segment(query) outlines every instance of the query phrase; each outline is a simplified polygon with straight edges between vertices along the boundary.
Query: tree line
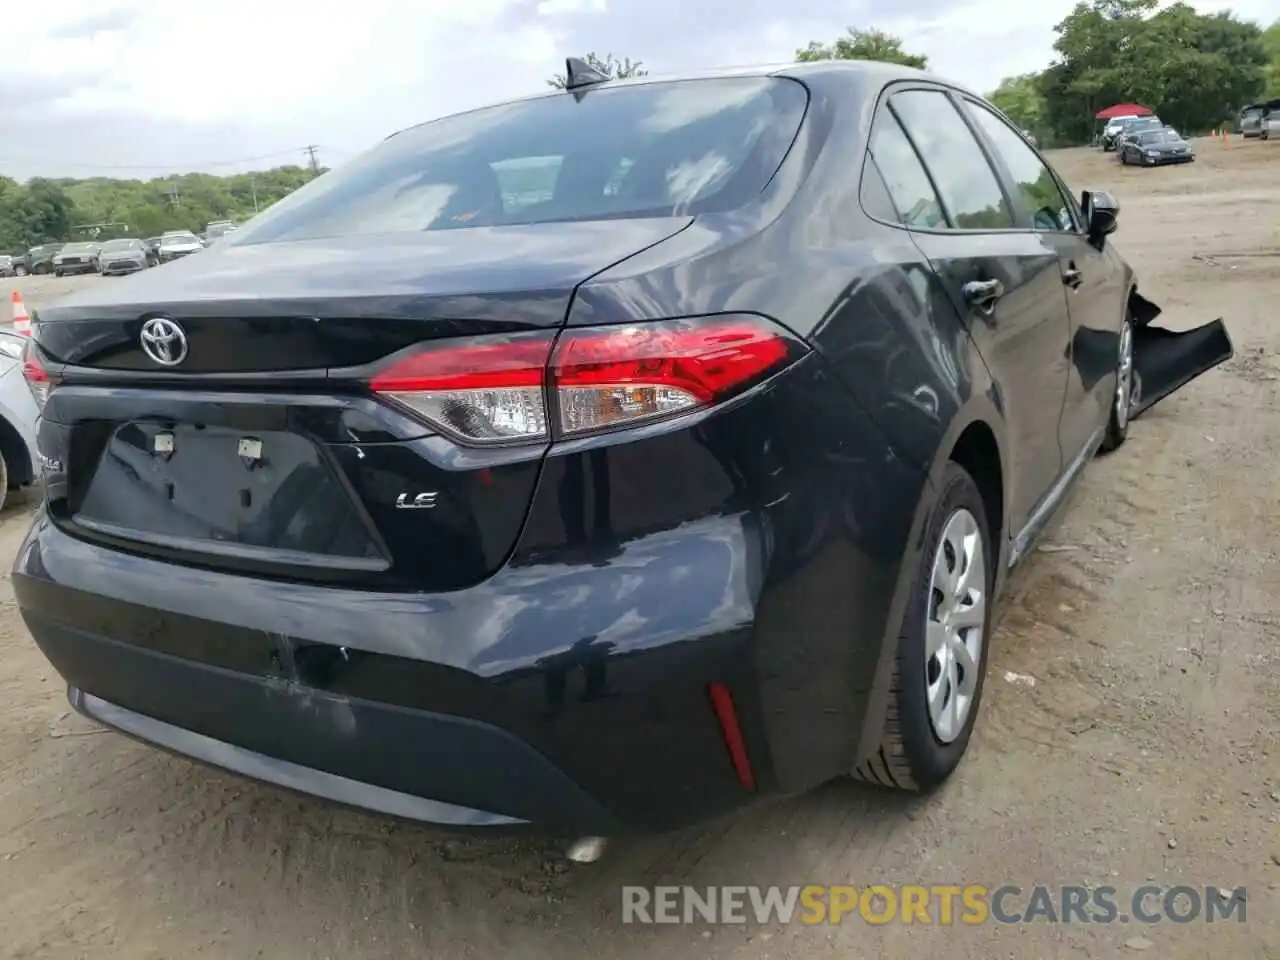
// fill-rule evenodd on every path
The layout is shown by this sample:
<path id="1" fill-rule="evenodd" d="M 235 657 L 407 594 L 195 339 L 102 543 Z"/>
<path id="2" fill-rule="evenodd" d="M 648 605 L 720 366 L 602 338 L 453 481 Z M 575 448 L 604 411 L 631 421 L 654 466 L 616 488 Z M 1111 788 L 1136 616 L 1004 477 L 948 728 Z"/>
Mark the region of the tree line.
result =
<path id="1" fill-rule="evenodd" d="M 1013 120 L 1047 146 L 1090 143 L 1096 129 L 1095 113 L 1115 103 L 1137 102 L 1154 110 L 1167 122 L 1185 134 L 1200 134 L 1231 120 L 1243 105 L 1280 96 L 1280 20 L 1265 29 L 1228 12 L 1202 14 L 1181 1 L 1159 10 L 1160 0 L 1083 0 L 1056 26 L 1055 59 L 1043 71 L 1007 78 L 987 97 Z M 844 60 L 878 60 L 928 70 L 928 58 L 905 50 L 902 39 L 879 30 L 851 28 L 831 42 L 814 42 L 794 52 L 797 61 Z M 647 74 L 641 62 L 587 54 L 586 61 L 615 79 Z M 563 88 L 563 74 L 547 81 L 554 87 Z"/>
<path id="2" fill-rule="evenodd" d="M 20 252 L 40 243 L 78 239 L 106 240 L 124 236 L 151 237 L 168 230 L 187 229 L 197 233 L 213 220 L 233 220 L 240 223 L 319 175 L 308 167 L 289 165 L 263 171 L 222 176 L 193 173 L 144 181 L 98 177 L 86 179 L 33 178 L 24 184 L 0 175 L 0 253 Z"/>
<path id="3" fill-rule="evenodd" d="M 1095 114 L 1101 108 L 1120 102 L 1141 102 L 1185 134 L 1201 133 L 1228 121 L 1246 104 L 1280 96 L 1280 20 L 1266 28 L 1226 12 L 1202 14 L 1181 1 L 1159 10 L 1159 0 L 1083 0 L 1056 26 L 1055 59 L 1043 71 L 1007 78 L 987 96 L 1015 122 L 1049 146 L 1088 143 L 1096 129 Z M 319 175 L 307 167 L 293 165 L 227 176 L 193 173 L 144 181 L 101 177 L 85 179 L 34 178 L 24 184 L 0 175 L 0 252 L 19 252 L 42 242 L 154 235 L 173 229 L 202 230 L 210 220 L 245 220 Z M 831 42 L 814 42 L 795 52 L 796 60 L 859 59 L 887 61 L 927 70 L 928 58 L 905 50 L 901 39 L 879 30 L 852 28 Z M 606 75 L 618 78 L 645 76 L 648 72 L 641 61 L 589 54 L 583 59 Z M 563 74 L 548 78 L 550 86 L 564 88 Z"/>

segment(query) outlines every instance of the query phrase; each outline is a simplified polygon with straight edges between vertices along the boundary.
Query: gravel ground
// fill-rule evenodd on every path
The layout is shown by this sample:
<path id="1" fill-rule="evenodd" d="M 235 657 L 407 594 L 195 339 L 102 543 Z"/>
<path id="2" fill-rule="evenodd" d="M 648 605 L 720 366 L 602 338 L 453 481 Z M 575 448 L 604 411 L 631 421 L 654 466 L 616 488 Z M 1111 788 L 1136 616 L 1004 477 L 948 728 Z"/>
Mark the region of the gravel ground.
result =
<path id="1" fill-rule="evenodd" d="M 95 729 L 68 713 L 61 684 L 25 633 L 5 574 L 0 598 L 0 951 L 9 956 L 135 960 L 200 956 L 234 958 L 517 957 L 523 960 L 842 957 L 1100 958 L 1150 950 L 1157 958 L 1280 958 L 1280 565 L 1275 454 L 1266 452 L 1280 433 L 1280 332 L 1274 328 L 1280 295 L 1280 144 L 1204 141 L 1194 166 L 1152 170 L 1122 169 L 1092 150 L 1060 151 L 1054 159 L 1071 184 L 1111 187 L 1124 205 L 1117 240 L 1174 327 L 1226 316 L 1238 356 L 1138 421 L 1123 452 L 1095 463 L 1043 548 L 1013 583 L 993 643 L 992 677 L 969 758 L 951 784 L 932 798 L 914 801 L 860 786 L 837 785 L 674 836 L 619 844 L 593 867 L 567 869 L 550 842 L 460 838 L 341 810 L 204 769 Z M 849 921 L 837 926 L 625 926 L 620 923 L 622 884 L 1111 884 L 1123 890 L 1147 883 L 1249 888 L 1247 923 L 925 926 Z M 18 505 L 0 519 L 0 558 L 6 571 L 29 521 L 30 506 Z M 31 308 L 78 286 L 110 280 L 27 278 L 19 283 Z M 1008 673 L 1036 678 L 1034 686 L 1005 680 Z"/>

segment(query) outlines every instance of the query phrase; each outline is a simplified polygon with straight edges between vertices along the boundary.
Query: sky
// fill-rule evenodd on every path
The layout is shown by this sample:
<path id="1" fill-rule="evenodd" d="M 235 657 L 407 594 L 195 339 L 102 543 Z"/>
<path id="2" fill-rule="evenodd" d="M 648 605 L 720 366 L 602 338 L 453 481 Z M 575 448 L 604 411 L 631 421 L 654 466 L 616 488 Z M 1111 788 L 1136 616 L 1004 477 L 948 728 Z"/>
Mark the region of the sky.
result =
<path id="1" fill-rule="evenodd" d="M 307 161 L 302 148 L 315 144 L 320 162 L 332 167 L 352 158 L 394 131 L 434 117 L 546 89 L 546 78 L 563 69 L 564 56 L 592 51 L 640 60 L 653 73 L 789 60 L 811 40 L 832 40 L 851 25 L 880 28 L 903 38 L 906 49 L 929 56 L 932 70 L 979 91 L 989 91 L 1005 76 L 1041 69 L 1052 59 L 1053 26 L 1072 8 L 1071 0 L 358 0 L 58 0 L 33 17 L 5 18 L 0 66 L 0 175 L 154 177 L 196 169 L 219 174 Z M 1278 0 L 1239 0 L 1229 3 L 1195 1 L 1202 11 L 1231 7 L 1238 15 L 1268 22 L 1280 14 Z"/>

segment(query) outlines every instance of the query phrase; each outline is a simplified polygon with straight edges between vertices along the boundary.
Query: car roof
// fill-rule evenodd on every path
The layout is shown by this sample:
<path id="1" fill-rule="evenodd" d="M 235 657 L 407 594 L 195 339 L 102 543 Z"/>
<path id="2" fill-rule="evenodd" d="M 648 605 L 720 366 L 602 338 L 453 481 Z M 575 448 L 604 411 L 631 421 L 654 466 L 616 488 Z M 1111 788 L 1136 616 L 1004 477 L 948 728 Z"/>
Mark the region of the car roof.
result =
<path id="1" fill-rule="evenodd" d="M 980 95 L 954 82 L 930 72 L 896 64 L 861 60 L 824 60 L 809 62 L 788 62 L 715 67 L 701 70 L 662 74 L 648 74 L 639 77 L 606 80 L 571 92 L 576 94 L 596 88 L 635 87 L 706 79 L 783 77 L 797 80 L 811 86 L 825 89 L 857 87 L 864 93 L 876 93 L 889 82 L 905 80 L 924 80 L 981 99 Z M 387 139 L 450 116 L 459 116 L 496 106 L 564 96 L 566 91 L 551 90 L 490 103 L 457 113 L 424 121 L 390 134 Z"/>

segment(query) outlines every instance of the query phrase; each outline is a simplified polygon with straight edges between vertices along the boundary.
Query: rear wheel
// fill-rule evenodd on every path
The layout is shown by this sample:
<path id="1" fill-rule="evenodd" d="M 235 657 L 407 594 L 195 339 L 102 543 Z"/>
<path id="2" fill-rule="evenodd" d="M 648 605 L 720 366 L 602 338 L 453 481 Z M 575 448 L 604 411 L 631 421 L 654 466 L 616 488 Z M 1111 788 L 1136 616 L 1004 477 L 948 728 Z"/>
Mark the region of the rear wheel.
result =
<path id="1" fill-rule="evenodd" d="M 902 789 L 928 792 L 950 777 L 965 753 L 979 708 L 986 669 L 996 554 L 991 545 L 983 499 L 973 478 L 959 464 L 948 463 L 942 482 L 942 495 L 925 534 L 928 548 L 922 556 L 898 640 L 884 734 L 877 753 L 853 772 L 856 778 Z"/>

